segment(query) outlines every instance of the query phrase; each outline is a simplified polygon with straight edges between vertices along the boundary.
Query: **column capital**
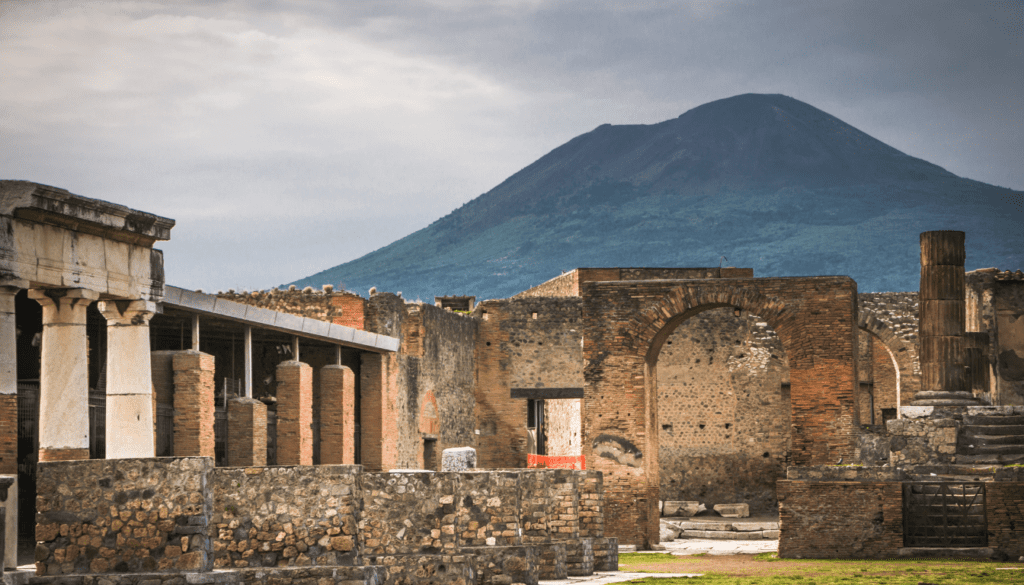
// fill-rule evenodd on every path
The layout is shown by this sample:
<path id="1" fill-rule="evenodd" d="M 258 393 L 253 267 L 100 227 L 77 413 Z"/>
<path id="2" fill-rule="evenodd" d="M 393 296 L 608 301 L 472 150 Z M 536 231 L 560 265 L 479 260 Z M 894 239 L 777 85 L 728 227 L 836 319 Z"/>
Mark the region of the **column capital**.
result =
<path id="1" fill-rule="evenodd" d="M 120 325 L 146 325 L 154 314 L 160 311 L 157 303 L 145 300 L 107 300 L 97 303 L 97 307 L 106 319 L 109 326 Z"/>
<path id="2" fill-rule="evenodd" d="M 36 301 L 44 308 L 44 326 L 56 324 L 69 324 L 84 325 L 86 319 L 85 308 L 99 297 L 99 292 L 87 289 L 75 288 L 65 289 L 54 288 L 50 289 L 28 289 L 28 297 Z"/>
<path id="3" fill-rule="evenodd" d="M 25 287 L 16 284 L 12 284 L 9 280 L 0 280 L 0 313 L 9 314 L 15 313 L 15 296 Z"/>

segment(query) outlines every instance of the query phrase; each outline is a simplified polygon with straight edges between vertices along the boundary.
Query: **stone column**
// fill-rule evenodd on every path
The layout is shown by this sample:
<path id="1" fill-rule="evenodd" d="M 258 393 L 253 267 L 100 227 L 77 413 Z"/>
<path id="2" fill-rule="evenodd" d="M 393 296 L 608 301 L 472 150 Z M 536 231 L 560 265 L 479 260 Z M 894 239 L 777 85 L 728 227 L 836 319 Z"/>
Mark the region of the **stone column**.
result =
<path id="1" fill-rule="evenodd" d="M 349 367 L 338 365 L 328 365 L 321 368 L 320 383 L 320 422 L 320 464 L 354 464 L 355 460 L 354 442 L 355 408 L 355 399 L 354 374 Z"/>
<path id="2" fill-rule="evenodd" d="M 140 300 L 129 301 L 114 300 L 98 302 L 98 308 L 107 321 L 106 378 L 106 459 L 155 458 L 154 407 L 152 371 L 150 349 L 149 322 L 156 310 L 156 303 Z"/>
<path id="3" fill-rule="evenodd" d="M 232 467 L 262 467 L 267 465 L 267 406 L 261 402 L 250 398 L 234 397 L 229 399 L 227 408 L 228 426 L 227 464 Z"/>
<path id="4" fill-rule="evenodd" d="M 39 419 L 39 462 L 89 459 L 88 357 L 87 351 L 86 310 L 89 304 L 98 299 L 99 293 L 85 289 L 31 289 L 28 295 L 42 306 L 43 316 L 40 380 Z"/>
<path id="5" fill-rule="evenodd" d="M 292 360 L 278 364 L 276 376 L 278 381 L 277 394 L 277 464 L 282 465 L 312 465 L 312 368 L 307 364 Z"/>
<path id="6" fill-rule="evenodd" d="M 913 404 L 918 405 L 926 401 L 935 405 L 945 405 L 972 398 L 966 385 L 963 337 L 965 330 L 965 260 L 964 233 L 957 231 L 933 231 L 921 233 L 920 325 L 922 386 Z"/>
<path id="7" fill-rule="evenodd" d="M 177 352 L 173 359 L 174 379 L 174 456 L 196 456 L 215 457 L 215 441 L 214 428 L 215 408 L 214 399 L 215 385 L 214 381 L 215 363 L 214 356 L 194 350 Z"/>
<path id="8" fill-rule="evenodd" d="M 4 561 L 8 568 L 16 568 L 16 561 L 18 518 L 18 461 L 17 368 L 17 339 L 15 297 L 19 290 L 27 286 L 27 281 L 0 283 L 0 475 L 11 475 L 15 478 L 8 491 L 8 497 L 0 506 L 5 510 Z"/>

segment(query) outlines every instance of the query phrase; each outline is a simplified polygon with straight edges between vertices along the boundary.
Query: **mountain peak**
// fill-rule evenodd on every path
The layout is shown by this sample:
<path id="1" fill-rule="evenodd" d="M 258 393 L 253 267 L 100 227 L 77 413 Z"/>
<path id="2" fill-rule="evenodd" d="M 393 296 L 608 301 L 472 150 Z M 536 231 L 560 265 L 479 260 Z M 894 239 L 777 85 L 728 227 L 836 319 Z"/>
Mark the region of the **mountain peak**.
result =
<path id="1" fill-rule="evenodd" d="M 781 94 L 743 94 L 700 105 L 673 119 L 650 125 L 604 124 L 561 145 L 484 194 L 418 232 L 359 259 L 295 282 L 301 286 L 343 282 L 348 287 L 411 291 L 425 297 L 456 292 L 488 298 L 511 295 L 577 266 L 660 266 L 715 265 L 723 254 L 738 266 L 753 267 L 758 276 L 848 274 L 860 283 L 861 290 L 915 290 L 917 275 L 917 238 L 920 231 L 952 228 L 968 232 L 978 265 L 1021 266 L 1024 255 L 1012 235 L 1024 231 L 1021 211 L 1005 202 L 1009 191 L 957 177 L 935 165 L 900 152 L 839 119 L 799 100 Z M 879 274 L 880 261 L 889 269 Z"/>

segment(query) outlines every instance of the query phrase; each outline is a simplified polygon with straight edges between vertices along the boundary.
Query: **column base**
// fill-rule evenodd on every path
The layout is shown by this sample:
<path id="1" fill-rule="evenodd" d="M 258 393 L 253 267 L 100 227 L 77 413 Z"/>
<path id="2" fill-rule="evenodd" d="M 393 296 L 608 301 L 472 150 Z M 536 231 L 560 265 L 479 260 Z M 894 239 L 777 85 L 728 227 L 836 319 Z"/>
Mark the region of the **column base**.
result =
<path id="1" fill-rule="evenodd" d="M 61 461 L 82 460 L 88 460 L 90 457 L 89 449 L 85 448 L 44 449 L 39 450 L 39 462 Z"/>

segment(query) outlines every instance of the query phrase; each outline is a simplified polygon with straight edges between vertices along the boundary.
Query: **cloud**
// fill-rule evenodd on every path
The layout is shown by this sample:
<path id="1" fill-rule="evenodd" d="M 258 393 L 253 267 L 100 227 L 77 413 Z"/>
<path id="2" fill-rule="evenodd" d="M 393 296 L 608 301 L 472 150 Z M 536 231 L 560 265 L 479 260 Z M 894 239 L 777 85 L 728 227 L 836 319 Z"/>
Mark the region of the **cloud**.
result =
<path id="1" fill-rule="evenodd" d="M 785 93 L 824 109 L 893 146 L 971 178 L 1024 189 L 1024 137 L 1019 116 L 1024 76 L 1020 3 L 894 2 L 851 3 L 386 1 L 359 3 L 229 1 L 203 2 L 7 2 L 0 4 L 0 136 L 0 170 L 4 177 L 34 180 L 179 219 L 167 250 L 169 280 L 201 287 L 270 286 L 355 258 L 429 224 L 571 138 L 604 123 L 655 123 L 712 100 L 746 92 Z M 250 265 L 232 260 L 239 248 L 260 258 Z M 295 244 L 305 238 L 319 243 L 305 250 Z"/>

